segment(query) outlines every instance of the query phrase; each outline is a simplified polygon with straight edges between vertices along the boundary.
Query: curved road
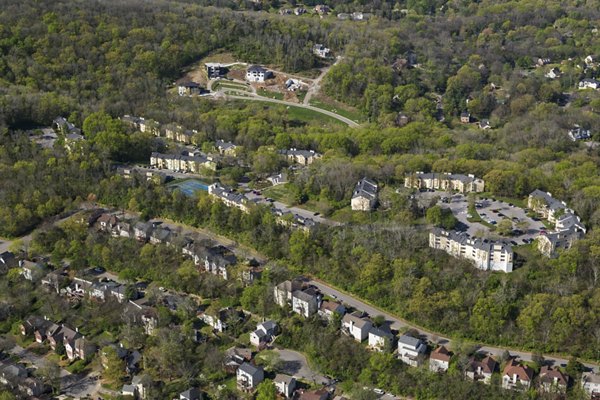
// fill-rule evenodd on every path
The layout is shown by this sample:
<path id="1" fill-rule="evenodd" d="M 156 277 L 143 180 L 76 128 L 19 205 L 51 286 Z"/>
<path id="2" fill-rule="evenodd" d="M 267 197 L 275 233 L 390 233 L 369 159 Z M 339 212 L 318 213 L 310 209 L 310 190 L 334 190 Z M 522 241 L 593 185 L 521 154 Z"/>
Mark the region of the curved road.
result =
<path id="1" fill-rule="evenodd" d="M 226 95 L 226 97 L 231 99 L 246 100 L 269 102 L 290 106 L 304 108 L 313 111 L 321 113 L 336 119 L 345 123 L 351 127 L 357 127 L 360 125 L 358 123 L 350 119 L 337 114 L 330 111 L 319 108 L 312 106 L 303 104 L 288 102 L 286 101 L 268 98 L 256 95 L 241 96 L 231 95 Z"/>
<path id="2" fill-rule="evenodd" d="M 387 321 L 391 322 L 391 328 L 397 330 L 409 328 L 416 330 L 424 338 L 434 343 L 447 344 L 452 343 L 451 339 L 435 333 L 427 331 L 380 309 L 370 305 L 319 280 L 312 279 L 308 283 L 317 287 L 321 292 L 342 302 L 354 308 L 365 312 L 372 316 L 383 315 Z M 532 361 L 532 353 L 504 348 L 488 346 L 477 346 L 479 352 L 488 353 L 498 357 L 507 350 L 514 356 L 518 356 L 521 360 L 528 361 Z M 568 359 L 556 356 L 548 355 L 543 355 L 546 361 L 558 366 L 565 365 L 568 363 Z M 595 372 L 599 372 L 599 365 L 592 363 L 583 363 L 585 367 Z"/>

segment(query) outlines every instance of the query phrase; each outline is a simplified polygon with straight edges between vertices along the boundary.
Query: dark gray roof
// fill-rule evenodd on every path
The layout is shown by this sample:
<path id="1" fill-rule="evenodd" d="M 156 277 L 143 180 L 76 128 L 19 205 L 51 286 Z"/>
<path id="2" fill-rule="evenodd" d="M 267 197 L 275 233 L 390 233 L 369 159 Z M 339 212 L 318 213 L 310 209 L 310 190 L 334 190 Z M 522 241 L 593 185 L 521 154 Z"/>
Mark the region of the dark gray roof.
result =
<path id="1" fill-rule="evenodd" d="M 267 69 L 261 66 L 257 65 L 253 65 L 248 68 L 248 72 L 263 73 L 267 72 Z"/>
<path id="2" fill-rule="evenodd" d="M 297 290 L 293 292 L 293 297 L 294 297 L 306 302 L 310 302 L 316 300 L 316 296 L 312 294 L 305 291 L 303 291 Z"/>
<path id="3" fill-rule="evenodd" d="M 548 207 L 549 208 L 555 210 L 566 208 L 566 206 L 560 201 L 552 197 L 550 193 L 544 192 L 538 189 L 535 189 L 530 195 L 530 197 L 533 197 L 542 199 Z"/>
<path id="4" fill-rule="evenodd" d="M 303 156 L 307 158 L 312 157 L 317 157 L 321 155 L 313 150 L 300 150 L 293 148 L 292 148 L 288 150 L 280 150 L 279 153 L 288 156 Z"/>
<path id="5" fill-rule="evenodd" d="M 216 147 L 224 149 L 224 150 L 232 148 L 236 148 L 237 146 L 231 142 L 226 142 L 222 140 L 217 140 L 216 143 Z"/>
<path id="6" fill-rule="evenodd" d="M 362 178 L 357 184 L 353 193 L 352 198 L 360 197 L 364 197 L 372 199 L 376 197 L 378 188 L 377 184 L 371 181 L 366 178 Z"/>
<path id="7" fill-rule="evenodd" d="M 398 342 L 405 345 L 417 348 L 419 345 L 423 343 L 420 339 L 416 338 L 407 335 L 403 335 L 399 337 Z"/>
<path id="8" fill-rule="evenodd" d="M 194 155 L 172 154 L 165 154 L 156 152 L 152 152 L 151 155 L 152 158 L 157 158 L 165 160 L 178 160 L 191 161 L 200 163 L 204 163 L 210 160 L 206 157 L 198 154 Z M 193 135 L 193 131 L 190 131 L 189 134 Z M 184 132 L 185 135 L 189 133 Z"/>
<path id="9" fill-rule="evenodd" d="M 371 327 L 371 329 L 369 331 L 370 334 L 381 337 L 390 338 L 390 339 L 394 337 L 394 335 L 388 330 L 382 329 L 384 328 Z"/>
<path id="10" fill-rule="evenodd" d="M 248 374 L 253 376 L 259 373 L 262 369 L 262 367 L 257 367 L 251 364 L 244 362 L 244 363 L 240 365 L 239 369 L 244 372 Z"/>

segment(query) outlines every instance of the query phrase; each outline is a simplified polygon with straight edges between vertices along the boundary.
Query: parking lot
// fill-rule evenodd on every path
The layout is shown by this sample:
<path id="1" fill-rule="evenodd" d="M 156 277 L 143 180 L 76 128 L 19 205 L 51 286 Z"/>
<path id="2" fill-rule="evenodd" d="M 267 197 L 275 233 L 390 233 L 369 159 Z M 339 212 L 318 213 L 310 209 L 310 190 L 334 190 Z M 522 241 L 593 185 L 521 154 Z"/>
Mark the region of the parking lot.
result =
<path id="1" fill-rule="evenodd" d="M 513 245 L 517 244 L 522 245 L 536 238 L 540 232 L 546 229 L 543 223 L 539 220 L 534 220 L 527 215 L 524 209 L 504 202 L 489 198 L 478 198 L 476 201 L 478 213 L 482 219 L 491 225 L 496 225 L 503 219 L 508 219 L 512 221 L 515 234 L 508 239 Z M 487 225 L 477 222 L 469 222 L 468 204 L 467 197 L 463 195 L 437 191 L 439 192 L 418 192 L 417 194 L 420 204 L 427 207 L 435 196 L 439 197 L 445 201 L 440 200 L 438 204 L 442 207 L 450 209 L 459 222 L 458 230 L 467 232 L 471 236 L 495 238 L 500 238 L 502 237 L 490 229 Z"/>

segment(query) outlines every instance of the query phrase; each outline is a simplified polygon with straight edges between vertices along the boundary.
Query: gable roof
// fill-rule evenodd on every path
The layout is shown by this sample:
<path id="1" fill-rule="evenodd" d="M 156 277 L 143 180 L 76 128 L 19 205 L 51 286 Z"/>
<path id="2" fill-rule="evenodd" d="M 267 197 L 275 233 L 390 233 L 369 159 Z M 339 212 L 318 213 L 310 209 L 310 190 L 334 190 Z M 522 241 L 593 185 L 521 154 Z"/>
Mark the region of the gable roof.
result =
<path id="1" fill-rule="evenodd" d="M 246 362 L 244 362 L 244 363 L 240 365 L 239 370 L 253 376 L 260 372 L 262 369 L 262 367 L 257 367 L 253 365 Z"/>
<path id="2" fill-rule="evenodd" d="M 540 373 L 540 378 L 543 383 L 554 383 L 555 379 L 559 385 L 568 385 L 568 377 L 564 374 L 556 367 L 542 366 Z"/>
<path id="3" fill-rule="evenodd" d="M 365 197 L 370 199 L 374 199 L 376 197 L 378 188 L 377 184 L 371 181 L 366 178 L 362 178 L 357 184 L 354 190 L 352 198 Z"/>
<path id="4" fill-rule="evenodd" d="M 394 335 L 388 330 L 383 329 L 375 327 L 371 327 L 369 331 L 369 335 L 372 335 L 385 338 L 392 339 L 393 339 Z"/>
<path id="5" fill-rule="evenodd" d="M 398 342 L 405 345 L 416 348 L 417 347 L 421 344 L 423 344 L 423 342 L 419 339 L 411 336 L 405 335 L 403 335 L 399 337 Z"/>
<path id="6" fill-rule="evenodd" d="M 508 376 L 516 375 L 520 380 L 527 381 L 531 381 L 533 377 L 533 370 L 527 366 L 522 365 L 518 363 L 513 359 L 509 360 L 509 361 L 504 369 L 504 375 L 510 375 Z"/>
<path id="7" fill-rule="evenodd" d="M 276 383 L 285 383 L 289 385 L 291 382 L 295 381 L 295 378 L 291 376 L 284 374 L 277 374 L 274 379 L 273 381 Z"/>
<path id="8" fill-rule="evenodd" d="M 434 350 L 430 355 L 430 358 L 436 360 L 448 362 L 450 361 L 451 355 L 449 351 L 444 347 L 446 346 L 440 346 Z"/>
<path id="9" fill-rule="evenodd" d="M 342 320 L 345 323 L 349 323 L 353 322 L 356 327 L 360 329 L 366 328 L 364 327 L 367 325 L 371 326 L 371 322 L 369 320 L 363 319 L 351 314 L 345 314 Z"/>

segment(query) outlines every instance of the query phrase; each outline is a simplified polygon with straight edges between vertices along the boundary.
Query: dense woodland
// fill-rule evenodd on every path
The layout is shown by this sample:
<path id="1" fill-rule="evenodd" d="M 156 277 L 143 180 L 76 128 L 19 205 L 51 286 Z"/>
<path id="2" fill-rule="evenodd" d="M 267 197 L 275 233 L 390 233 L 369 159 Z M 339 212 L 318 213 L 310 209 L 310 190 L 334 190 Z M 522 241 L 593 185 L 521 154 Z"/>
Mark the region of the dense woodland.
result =
<path id="1" fill-rule="evenodd" d="M 0 17 L 0 236 L 19 236 L 86 199 L 137 212 L 144 218 L 160 216 L 211 229 L 257 249 L 293 273 L 311 273 L 430 329 L 465 339 L 599 360 L 600 350 L 600 157 L 598 149 L 568 139 L 566 132 L 576 123 L 590 130 L 597 141 L 600 133 L 600 97 L 596 91 L 577 91 L 578 80 L 598 75 L 598 66 L 585 67 L 583 57 L 600 54 L 598 2 L 438 2 L 432 1 L 364 2 L 359 6 L 380 16 L 367 23 L 255 13 L 247 3 L 216 1 L 206 8 L 202 2 L 130 1 L 45 1 L 24 0 L 3 5 Z M 384 207 L 371 214 L 354 216 L 344 228 L 320 228 L 308 235 L 283 229 L 268 211 L 258 208 L 245 215 L 203 195 L 193 199 L 141 178 L 126 180 L 114 174 L 114 163 L 146 162 L 151 151 L 165 149 L 149 136 L 129 130 L 116 119 L 126 113 L 177 123 L 199 131 L 193 140 L 206 149 L 217 139 L 233 140 L 241 146 L 242 167 L 225 168 L 219 175 L 222 181 L 233 182 L 243 175 L 258 179 L 283 167 L 273 150 L 289 147 L 313 149 L 324 154 L 323 160 L 290 176 L 295 202 L 318 201 L 327 204 L 326 215 L 347 207 L 355 182 L 364 175 L 381 183 Z M 518 250 L 518 269 L 510 274 L 486 273 L 427 248 L 422 211 L 409 197 L 389 190 L 401 186 L 406 172 L 429 171 L 474 174 L 485 179 L 488 194 L 521 200 L 536 188 L 549 191 L 574 209 L 589 229 L 585 238 L 555 259 L 543 259 L 529 246 Z M 356 108 L 370 118 L 360 129 L 298 121 L 282 107 L 169 98 L 165 93 L 186 66 L 213 52 L 226 51 L 245 61 L 275 65 L 287 71 L 302 73 L 318 65 L 311 51 L 312 43 L 323 43 L 345 58 L 330 70 L 322 85 L 327 95 Z M 221 292 L 226 302 L 266 303 L 271 281 L 253 295 L 199 275 L 167 249 L 133 249 L 134 244 L 46 229 L 36 240 L 39 251 L 73 259 L 76 265 L 108 264 L 123 276 L 156 280 L 167 286 L 212 297 Z M 392 366 L 401 376 L 364 377 L 368 366 L 394 363 L 358 352 L 349 362 L 328 366 L 319 343 L 340 340 L 326 335 L 317 343 L 307 345 L 305 326 L 289 325 L 289 345 L 307 351 L 328 370 L 349 379 L 388 380 L 402 393 L 427 398 L 441 398 L 450 383 L 431 379 L 423 393 L 402 392 L 409 387 L 399 384 L 414 372 Z M 65 115 L 85 132 L 86 142 L 75 152 L 66 152 L 60 139 L 54 149 L 42 150 L 29 140 L 24 129 L 49 125 L 57 115 Z M 475 119 L 489 119 L 494 129 L 480 130 L 473 124 L 459 124 L 455 116 L 468 109 Z M 536 57 L 546 57 L 563 72 L 555 81 L 545 77 L 548 67 L 533 67 Z M 342 11 L 352 11 L 360 5 L 343 1 L 327 3 Z M 477 397 L 470 385 L 452 384 L 465 397 Z M 412 121 L 401 128 L 395 123 L 399 111 Z M 354 365 L 355 371 L 338 371 L 339 365 Z M 122 256 L 139 253 L 135 262 Z M 393 10 L 409 8 L 408 16 Z"/>

